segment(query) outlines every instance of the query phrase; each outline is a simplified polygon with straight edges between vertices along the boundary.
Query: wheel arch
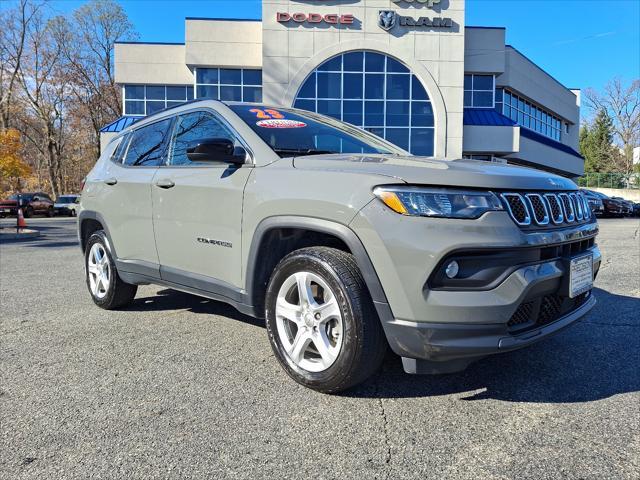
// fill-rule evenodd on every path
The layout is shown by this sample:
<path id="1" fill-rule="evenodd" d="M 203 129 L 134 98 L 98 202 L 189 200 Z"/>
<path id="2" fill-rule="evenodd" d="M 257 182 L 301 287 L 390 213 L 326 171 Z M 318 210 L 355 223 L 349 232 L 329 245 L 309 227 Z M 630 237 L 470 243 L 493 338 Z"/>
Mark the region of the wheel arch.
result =
<path id="1" fill-rule="evenodd" d="M 263 219 L 255 229 L 247 258 L 247 265 L 245 279 L 246 290 L 248 299 L 255 308 L 256 315 L 263 315 L 264 308 L 264 296 L 271 273 L 281 258 L 293 250 L 307 246 L 328 246 L 323 242 L 318 245 L 306 244 L 296 245 L 294 249 L 283 248 L 273 251 L 270 247 L 273 240 L 273 232 L 294 231 L 321 235 L 324 240 L 330 239 L 339 242 L 335 247 L 347 251 L 352 254 L 362 274 L 381 321 L 393 317 L 387 299 L 374 267 L 360 239 L 348 226 L 332 221 L 310 217 L 292 216 L 276 216 Z M 271 253 L 266 259 L 263 257 Z"/>
<path id="2" fill-rule="evenodd" d="M 101 214 L 97 212 L 88 210 L 82 210 L 78 215 L 78 238 L 82 251 L 85 252 L 86 244 L 90 236 L 95 232 L 99 230 L 103 230 L 109 243 L 109 247 L 114 258 L 117 259 L 117 257 L 114 246 L 105 221 Z"/>

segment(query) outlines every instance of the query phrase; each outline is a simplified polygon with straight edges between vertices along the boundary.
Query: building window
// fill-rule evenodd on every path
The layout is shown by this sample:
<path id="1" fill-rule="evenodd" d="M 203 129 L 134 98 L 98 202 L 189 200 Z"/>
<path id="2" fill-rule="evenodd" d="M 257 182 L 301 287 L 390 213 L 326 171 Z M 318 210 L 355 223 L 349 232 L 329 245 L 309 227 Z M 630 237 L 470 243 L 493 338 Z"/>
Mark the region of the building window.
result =
<path id="1" fill-rule="evenodd" d="M 530 129 L 555 140 L 561 141 L 562 120 L 547 110 L 532 103 L 512 92 L 508 90 L 498 89 L 496 92 L 496 109 L 523 127 Z"/>
<path id="2" fill-rule="evenodd" d="M 227 101 L 262 102 L 262 71 L 255 69 L 202 68 L 196 68 L 195 76 L 196 78 L 196 98 L 209 98 Z"/>
<path id="3" fill-rule="evenodd" d="M 471 108 L 494 108 L 495 98 L 495 75 L 464 74 L 464 107 Z"/>
<path id="4" fill-rule="evenodd" d="M 124 85 L 124 115 L 139 116 L 149 115 L 166 108 L 176 106 L 186 101 L 193 99 L 193 87 L 189 85 Z"/>
<path id="5" fill-rule="evenodd" d="M 434 114 L 428 94 L 421 82 L 406 66 L 391 57 L 368 51 L 353 51 L 333 57 L 320 65 L 307 78 L 298 92 L 294 107 L 327 115 L 367 130 L 416 155 L 434 156 Z"/>

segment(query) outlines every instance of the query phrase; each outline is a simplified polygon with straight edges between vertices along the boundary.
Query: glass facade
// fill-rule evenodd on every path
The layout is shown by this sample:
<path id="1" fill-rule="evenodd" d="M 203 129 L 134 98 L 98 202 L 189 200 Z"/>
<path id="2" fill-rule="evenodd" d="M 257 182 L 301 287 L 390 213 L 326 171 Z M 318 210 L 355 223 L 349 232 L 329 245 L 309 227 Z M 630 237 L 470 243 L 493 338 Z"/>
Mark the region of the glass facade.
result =
<path id="1" fill-rule="evenodd" d="M 124 85 L 124 115 L 139 116 L 149 115 L 166 108 L 178 105 L 186 101 L 193 99 L 193 87 L 189 85 Z"/>
<path id="2" fill-rule="evenodd" d="M 262 102 L 262 71 L 258 69 L 202 68 L 196 68 L 195 74 L 196 78 L 196 98 L 209 98 L 227 101 Z"/>
<path id="3" fill-rule="evenodd" d="M 494 108 L 495 98 L 495 75 L 464 74 L 464 107 L 469 108 Z"/>
<path id="4" fill-rule="evenodd" d="M 496 101 L 495 108 L 499 112 L 510 118 L 521 126 L 528 128 L 541 134 L 558 141 L 561 141 L 562 122 L 559 118 L 548 111 L 535 105 L 514 93 L 506 89 L 496 89 Z"/>
<path id="5" fill-rule="evenodd" d="M 353 51 L 336 56 L 324 62 L 309 75 L 298 92 L 294 107 L 327 115 L 352 124 L 371 132 L 387 140 L 416 155 L 433 156 L 434 150 L 434 130 L 435 124 L 432 106 L 427 92 L 417 77 L 404 65 L 391 57 L 368 51 Z"/>

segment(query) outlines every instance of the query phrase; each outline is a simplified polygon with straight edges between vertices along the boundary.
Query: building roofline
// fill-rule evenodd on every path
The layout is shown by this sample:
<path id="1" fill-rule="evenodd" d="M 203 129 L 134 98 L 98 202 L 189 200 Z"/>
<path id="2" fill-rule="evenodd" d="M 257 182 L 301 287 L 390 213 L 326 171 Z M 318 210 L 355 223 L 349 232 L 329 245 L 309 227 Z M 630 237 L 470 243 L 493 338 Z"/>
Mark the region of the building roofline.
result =
<path id="1" fill-rule="evenodd" d="M 559 85 L 569 92 L 575 96 L 571 89 L 567 87 L 541 67 L 536 63 L 532 61 L 532 60 L 519 50 L 513 46 L 508 43 L 505 47 L 514 51 L 520 55 L 528 61 L 543 73 Z"/>
<path id="2" fill-rule="evenodd" d="M 482 29 L 489 29 L 506 30 L 506 27 L 488 26 L 479 26 L 467 25 L 469 26 L 465 26 L 465 28 Z"/>
<path id="3" fill-rule="evenodd" d="M 186 44 L 182 42 L 153 42 L 131 41 L 115 41 L 114 44 L 129 44 L 150 45 L 179 45 L 183 46 Z"/>
<path id="4" fill-rule="evenodd" d="M 232 18 L 210 17 L 185 17 L 185 20 L 191 20 L 214 21 L 220 21 L 241 22 L 262 22 L 262 19 L 248 18 Z"/>

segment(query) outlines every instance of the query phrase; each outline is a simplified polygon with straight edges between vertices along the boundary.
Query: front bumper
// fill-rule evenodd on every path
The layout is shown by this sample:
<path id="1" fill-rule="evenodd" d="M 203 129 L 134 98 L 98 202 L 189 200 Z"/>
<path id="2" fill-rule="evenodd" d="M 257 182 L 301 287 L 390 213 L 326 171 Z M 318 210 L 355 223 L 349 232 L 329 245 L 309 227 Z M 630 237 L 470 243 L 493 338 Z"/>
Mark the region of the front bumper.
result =
<path id="1" fill-rule="evenodd" d="M 389 302 L 389 315 L 380 315 L 387 339 L 393 351 L 403 358 L 405 370 L 411 373 L 444 373 L 462 370 L 471 362 L 488 355 L 521 348 L 555 333 L 581 318 L 596 304 L 590 291 L 573 301 L 565 297 L 567 273 L 567 257 L 592 253 L 594 276 L 600 268 L 601 254 L 593 240 L 599 229 L 595 222 L 557 230 L 526 232 L 520 230 L 508 216 L 498 212 L 487 214 L 476 221 L 436 220 L 404 217 L 386 212 L 373 203 L 351 223 L 370 255 Z M 549 247 L 558 254 L 519 266 L 486 288 L 430 288 L 430 275 L 439 268 L 443 260 L 459 251 L 488 251 L 515 250 L 525 252 L 540 249 L 548 253 Z"/>
<path id="2" fill-rule="evenodd" d="M 74 210 L 71 208 L 54 206 L 54 213 L 57 215 L 69 215 Z"/>
<path id="3" fill-rule="evenodd" d="M 14 206 L 12 207 L 8 206 L 10 207 L 0 207 L 0 215 L 5 216 L 12 216 L 17 215 L 18 208 Z"/>

